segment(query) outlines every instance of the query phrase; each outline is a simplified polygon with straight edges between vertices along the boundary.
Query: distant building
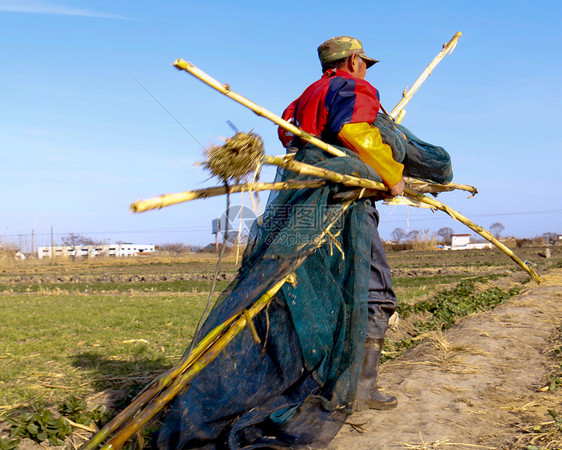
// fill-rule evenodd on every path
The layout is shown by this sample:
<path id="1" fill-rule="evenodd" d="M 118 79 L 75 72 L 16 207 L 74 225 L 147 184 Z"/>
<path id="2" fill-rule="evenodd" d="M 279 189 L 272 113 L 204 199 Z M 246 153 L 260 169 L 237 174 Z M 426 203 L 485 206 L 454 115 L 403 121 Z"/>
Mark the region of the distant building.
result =
<path id="1" fill-rule="evenodd" d="M 14 257 L 16 258 L 14 259 L 25 260 L 26 258 L 25 253 L 24 255 L 21 251 L 17 251 L 17 253 L 15 253 Z"/>
<path id="2" fill-rule="evenodd" d="M 477 249 L 492 248 L 493 246 L 492 244 L 487 242 L 481 243 L 470 243 L 471 237 L 473 237 L 469 234 L 451 234 L 451 246 L 446 246 L 443 248 L 450 250 L 458 250 Z"/>
<path id="3" fill-rule="evenodd" d="M 139 244 L 125 243 L 123 244 L 111 244 L 89 245 L 42 247 L 38 247 L 38 258 L 50 258 L 54 250 L 54 257 L 89 257 L 102 256 L 117 257 L 134 256 L 145 253 L 151 253 L 155 251 L 155 246 L 151 245 Z"/>

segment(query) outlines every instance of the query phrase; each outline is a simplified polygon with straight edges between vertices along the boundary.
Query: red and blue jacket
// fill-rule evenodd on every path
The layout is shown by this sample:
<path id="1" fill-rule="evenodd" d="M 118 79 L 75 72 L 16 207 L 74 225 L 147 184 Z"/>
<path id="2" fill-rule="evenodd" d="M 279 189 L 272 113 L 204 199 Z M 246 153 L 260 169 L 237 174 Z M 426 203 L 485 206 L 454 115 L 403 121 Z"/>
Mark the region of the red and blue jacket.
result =
<path id="1" fill-rule="evenodd" d="M 282 115 L 283 119 L 293 123 L 309 134 L 313 135 L 330 144 L 342 145 L 337 136 L 345 124 L 365 122 L 371 124 L 375 121 L 380 108 L 378 91 L 367 81 L 354 77 L 348 73 L 340 70 L 330 69 L 321 78 L 306 89 L 301 96 L 289 105 Z M 280 139 L 285 147 L 292 146 L 301 147 L 302 143 L 288 132 L 279 127 L 278 133 Z"/>

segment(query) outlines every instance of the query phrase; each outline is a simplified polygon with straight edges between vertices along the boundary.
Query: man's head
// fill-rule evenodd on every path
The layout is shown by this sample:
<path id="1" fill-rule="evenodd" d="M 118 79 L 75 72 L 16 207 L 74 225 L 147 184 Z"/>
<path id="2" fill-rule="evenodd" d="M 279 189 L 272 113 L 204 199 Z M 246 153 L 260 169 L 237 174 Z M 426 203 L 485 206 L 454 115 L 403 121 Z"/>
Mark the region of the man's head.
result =
<path id="1" fill-rule="evenodd" d="M 349 36 L 342 36 L 329 39 L 318 47 L 318 53 L 320 61 L 322 65 L 323 71 L 328 70 L 329 68 L 341 66 L 345 60 L 353 56 L 354 54 L 361 58 L 365 63 L 367 68 L 379 61 L 368 57 L 367 57 L 363 49 L 362 42 L 359 40 Z"/>

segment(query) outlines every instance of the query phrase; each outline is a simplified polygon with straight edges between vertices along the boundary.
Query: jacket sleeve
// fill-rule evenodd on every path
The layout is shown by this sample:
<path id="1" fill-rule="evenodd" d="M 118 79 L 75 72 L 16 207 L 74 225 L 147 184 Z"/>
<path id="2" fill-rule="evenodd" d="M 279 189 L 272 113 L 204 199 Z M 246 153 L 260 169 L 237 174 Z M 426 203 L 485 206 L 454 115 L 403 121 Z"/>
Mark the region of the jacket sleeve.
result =
<path id="1" fill-rule="evenodd" d="M 284 148 L 290 147 L 294 137 L 293 133 L 286 130 L 280 126 L 278 128 L 278 136 Z M 295 125 L 295 121 L 294 116 L 296 108 L 297 99 L 290 104 L 285 110 L 282 115 L 282 119 L 283 119 L 294 125 Z"/>
<path id="2" fill-rule="evenodd" d="M 404 165 L 393 160 L 392 149 L 387 144 L 383 143 L 379 129 L 370 125 L 364 121 L 360 123 L 350 123 L 343 125 L 338 135 L 339 140 L 348 148 L 356 152 L 362 161 L 374 169 L 381 177 L 384 183 L 388 188 L 392 187 L 402 179 Z"/>

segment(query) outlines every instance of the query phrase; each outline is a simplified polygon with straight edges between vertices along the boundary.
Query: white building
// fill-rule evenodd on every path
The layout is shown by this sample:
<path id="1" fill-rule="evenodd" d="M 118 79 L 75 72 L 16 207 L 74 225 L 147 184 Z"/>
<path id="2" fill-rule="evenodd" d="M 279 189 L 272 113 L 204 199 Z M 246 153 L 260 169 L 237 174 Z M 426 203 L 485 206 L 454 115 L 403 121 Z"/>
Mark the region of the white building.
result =
<path id="1" fill-rule="evenodd" d="M 150 253 L 155 251 L 155 245 L 125 243 L 123 244 L 111 244 L 89 245 L 42 247 L 38 247 L 38 258 L 50 258 L 54 250 L 54 257 L 86 257 L 105 256 L 114 257 L 133 256 L 145 253 Z"/>
<path id="2" fill-rule="evenodd" d="M 473 237 L 469 234 L 451 234 L 451 246 L 446 246 L 445 249 L 456 250 L 478 249 L 491 248 L 494 246 L 489 242 L 481 243 L 470 243 L 471 237 Z"/>
<path id="3" fill-rule="evenodd" d="M 15 259 L 24 260 L 26 259 L 25 253 L 24 255 L 21 251 L 16 251 L 18 252 L 14 255 Z"/>

